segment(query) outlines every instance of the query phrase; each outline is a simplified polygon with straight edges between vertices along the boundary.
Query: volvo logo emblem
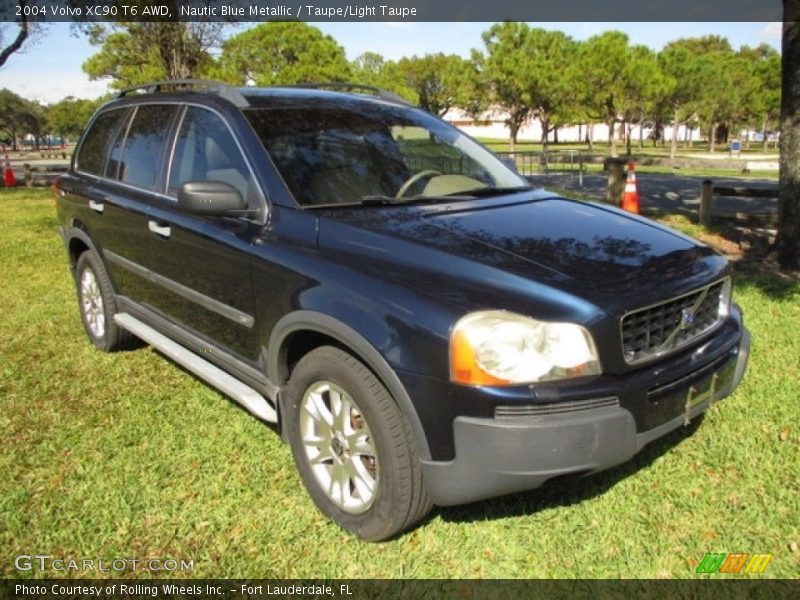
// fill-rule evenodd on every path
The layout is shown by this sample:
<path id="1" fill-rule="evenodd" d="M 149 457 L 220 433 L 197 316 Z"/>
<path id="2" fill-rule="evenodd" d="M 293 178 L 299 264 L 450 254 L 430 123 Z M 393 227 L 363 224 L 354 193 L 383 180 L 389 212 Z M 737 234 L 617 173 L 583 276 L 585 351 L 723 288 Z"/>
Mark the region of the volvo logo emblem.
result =
<path id="1" fill-rule="evenodd" d="M 681 314 L 680 329 L 685 330 L 692 326 L 695 320 L 695 316 L 692 309 L 683 309 Z"/>

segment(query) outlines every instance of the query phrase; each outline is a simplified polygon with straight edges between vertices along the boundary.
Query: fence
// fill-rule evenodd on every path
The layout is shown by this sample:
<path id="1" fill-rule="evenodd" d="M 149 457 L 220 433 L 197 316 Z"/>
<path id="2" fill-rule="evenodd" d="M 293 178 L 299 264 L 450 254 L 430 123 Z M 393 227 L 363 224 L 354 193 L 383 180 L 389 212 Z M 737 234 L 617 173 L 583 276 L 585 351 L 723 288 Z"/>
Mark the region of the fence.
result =
<path id="1" fill-rule="evenodd" d="M 547 174 L 554 172 L 576 174 L 582 179 L 583 174 L 586 170 L 586 163 L 591 161 L 587 156 L 575 150 L 568 150 L 559 152 L 541 151 L 511 151 L 494 152 L 497 156 L 503 160 L 514 164 L 521 175 L 528 176 L 539 174 Z"/>
<path id="2" fill-rule="evenodd" d="M 711 222 L 714 196 L 719 196 L 737 198 L 777 198 L 779 192 L 778 187 L 763 187 L 753 188 L 734 186 L 714 186 L 711 180 L 705 179 L 702 184 L 699 212 L 699 221 L 701 225 L 708 226 Z M 775 221 L 777 217 L 776 214 L 757 214 L 749 213 L 746 215 L 739 215 L 737 212 L 736 217 L 756 218 L 770 222 Z"/>

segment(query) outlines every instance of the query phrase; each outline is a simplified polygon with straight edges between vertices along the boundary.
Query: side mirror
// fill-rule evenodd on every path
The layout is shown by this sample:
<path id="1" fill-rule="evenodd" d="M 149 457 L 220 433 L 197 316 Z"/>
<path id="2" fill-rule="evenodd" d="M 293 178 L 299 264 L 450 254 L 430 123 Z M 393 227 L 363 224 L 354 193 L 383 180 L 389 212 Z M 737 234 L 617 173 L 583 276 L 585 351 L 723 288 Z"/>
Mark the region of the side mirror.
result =
<path id="1" fill-rule="evenodd" d="M 245 215 L 250 213 L 242 196 L 238 190 L 228 183 L 220 181 L 190 181 L 182 184 L 178 190 L 177 199 L 177 208 L 186 213 L 209 216 L 230 216 Z"/>

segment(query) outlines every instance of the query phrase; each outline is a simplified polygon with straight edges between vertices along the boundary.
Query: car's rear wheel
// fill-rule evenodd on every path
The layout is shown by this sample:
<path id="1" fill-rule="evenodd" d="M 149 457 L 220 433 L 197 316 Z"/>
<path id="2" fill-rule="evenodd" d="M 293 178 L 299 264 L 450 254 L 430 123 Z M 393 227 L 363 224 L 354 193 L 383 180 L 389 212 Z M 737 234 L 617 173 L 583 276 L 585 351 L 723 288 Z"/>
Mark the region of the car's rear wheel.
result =
<path id="1" fill-rule="evenodd" d="M 413 525 L 429 512 L 431 505 L 423 489 L 421 470 L 407 423 L 397 404 L 377 377 L 361 362 L 338 348 L 327 346 L 309 352 L 294 368 L 286 392 L 286 426 L 296 463 L 308 492 L 321 511 L 344 528 L 369 541 L 384 540 Z"/>
<path id="2" fill-rule="evenodd" d="M 86 334 L 95 346 L 102 350 L 110 352 L 137 345 L 140 341 L 129 332 L 118 326 L 114 320 L 114 315 L 118 312 L 112 285 L 103 265 L 99 258 L 93 251 L 89 250 L 80 255 L 76 264 L 75 275 L 80 313 Z"/>

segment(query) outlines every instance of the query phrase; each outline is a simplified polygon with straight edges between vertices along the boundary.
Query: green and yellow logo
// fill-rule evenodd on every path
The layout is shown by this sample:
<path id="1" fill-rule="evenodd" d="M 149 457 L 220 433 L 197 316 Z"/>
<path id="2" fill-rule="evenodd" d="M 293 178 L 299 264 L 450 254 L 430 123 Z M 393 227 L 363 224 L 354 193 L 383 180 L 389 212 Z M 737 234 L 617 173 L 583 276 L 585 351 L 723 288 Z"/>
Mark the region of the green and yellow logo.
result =
<path id="1" fill-rule="evenodd" d="M 716 573 L 733 574 L 760 574 L 764 572 L 772 557 L 772 554 L 728 553 L 706 553 L 696 569 L 696 573 L 712 574 Z"/>

